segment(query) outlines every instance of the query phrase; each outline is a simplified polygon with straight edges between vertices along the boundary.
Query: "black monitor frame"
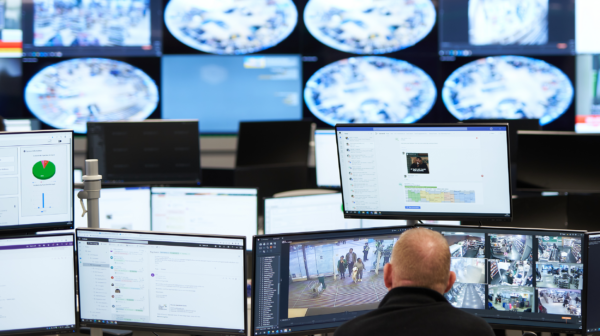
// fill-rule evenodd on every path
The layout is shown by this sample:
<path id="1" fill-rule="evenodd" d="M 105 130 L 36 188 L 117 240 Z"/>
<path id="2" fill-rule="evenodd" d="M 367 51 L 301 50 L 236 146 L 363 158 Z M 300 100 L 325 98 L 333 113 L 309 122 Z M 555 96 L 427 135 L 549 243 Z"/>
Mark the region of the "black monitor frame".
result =
<path id="1" fill-rule="evenodd" d="M 240 290 L 244 304 L 244 325 L 246 330 L 242 333 L 235 333 L 231 329 L 216 330 L 213 328 L 195 328 L 187 326 L 176 326 L 172 325 L 147 323 L 131 323 L 111 324 L 88 322 L 82 322 L 81 309 L 77 312 L 77 321 L 80 327 L 84 327 L 108 329 L 144 331 L 155 332 L 179 333 L 196 335 L 200 334 L 204 336 L 233 335 L 245 336 L 247 334 L 248 324 L 246 283 L 244 282 L 244 286 Z M 217 235 L 199 234 L 175 233 L 151 231 L 140 231 L 113 229 L 85 228 L 77 228 L 74 239 L 74 247 L 78 240 L 78 236 L 77 232 L 82 231 L 115 232 L 120 232 L 130 234 L 144 234 L 153 235 L 180 236 L 231 239 L 241 239 L 243 242 L 243 252 L 246 248 L 246 237 L 242 236 Z M 77 286 L 79 293 L 77 297 L 79 307 L 81 307 L 81 280 L 79 276 L 79 268 L 75 269 L 78 277 Z M 247 279 L 246 270 L 246 257 L 243 258 L 243 280 Z"/>
<path id="2" fill-rule="evenodd" d="M 72 205 L 73 205 L 74 194 L 68 206 L 71 206 L 71 221 L 36 224 L 13 225 L 7 226 L 0 226 L 0 233 L 10 232 L 10 234 L 29 233 L 42 231 L 74 229 L 75 209 Z M 62 133 L 67 132 L 71 133 L 71 173 L 74 168 L 74 134 L 73 130 L 31 130 L 33 131 L 11 132 L 0 132 L 0 139 L 3 135 L 26 134 L 43 134 Z M 74 185 L 74 175 L 72 172 L 70 175 L 72 188 Z"/>
<path id="3" fill-rule="evenodd" d="M 424 124 L 338 124 L 335 126 L 336 134 L 336 144 L 338 159 L 338 165 L 340 172 L 340 181 L 342 181 L 342 172 L 339 154 L 339 137 L 337 136 L 338 128 L 368 128 L 370 127 L 393 128 L 438 127 L 457 127 L 462 128 L 469 127 L 506 127 L 507 155 L 507 165 L 509 194 L 510 216 L 499 214 L 492 214 L 488 215 L 463 213 L 434 215 L 428 214 L 411 213 L 391 214 L 359 214 L 361 213 L 352 214 L 344 213 L 344 218 L 377 219 L 393 219 L 416 220 L 442 220 L 465 221 L 486 221 L 511 222 L 514 215 L 512 201 L 511 169 L 510 136 L 510 131 L 508 123 L 472 123 L 467 126 L 461 123 L 449 124 L 432 124 L 426 123 Z M 342 199 L 345 205 L 343 181 L 341 182 Z"/>
<path id="4" fill-rule="evenodd" d="M 74 295 L 74 299 L 73 306 L 75 314 L 74 319 L 75 323 L 73 329 L 53 329 L 49 330 L 46 328 L 24 329 L 19 329 L 20 331 L 10 330 L 7 332 L 0 331 L 0 336 L 19 335 L 43 335 L 65 333 L 74 333 L 79 331 L 79 321 L 77 308 L 78 302 L 78 295 Z M 72 259 L 74 276 L 73 282 L 74 284 L 73 292 L 77 293 L 78 286 L 77 277 L 77 254 L 75 248 L 76 241 L 74 233 L 54 233 L 52 234 L 46 234 L 37 236 L 29 235 L 14 235 L 3 237 L 5 236 L 0 237 L 0 240 L 7 239 L 30 238 L 42 238 L 62 236 L 73 236 L 73 261 Z"/>
<path id="5" fill-rule="evenodd" d="M 132 186 L 143 185 L 156 186 L 160 185 L 187 186 L 198 186 L 202 183 L 200 150 L 200 137 L 198 137 L 198 169 L 197 180 L 181 180 L 171 181 L 167 180 L 153 181 L 112 181 L 102 180 L 102 186 Z M 88 131 L 86 152 L 88 159 L 98 159 L 90 156 L 93 153 L 92 146 L 89 135 L 89 124 L 131 124 L 164 123 L 198 122 L 198 120 L 181 120 L 173 119 L 169 120 L 165 119 L 148 119 L 141 121 L 116 121 L 94 122 L 88 122 Z M 100 169 L 98 173 L 102 173 Z"/>
<path id="6" fill-rule="evenodd" d="M 587 311 L 588 305 L 587 300 L 587 296 L 589 276 L 589 243 L 591 235 L 596 235 L 600 234 L 600 232 L 587 232 L 585 235 L 582 248 L 586 250 L 583 256 L 584 268 L 584 276 L 583 291 L 586 295 L 582 297 L 582 318 L 583 330 L 582 335 L 596 336 L 600 335 L 600 330 L 592 331 L 588 331 L 588 326 Z"/>

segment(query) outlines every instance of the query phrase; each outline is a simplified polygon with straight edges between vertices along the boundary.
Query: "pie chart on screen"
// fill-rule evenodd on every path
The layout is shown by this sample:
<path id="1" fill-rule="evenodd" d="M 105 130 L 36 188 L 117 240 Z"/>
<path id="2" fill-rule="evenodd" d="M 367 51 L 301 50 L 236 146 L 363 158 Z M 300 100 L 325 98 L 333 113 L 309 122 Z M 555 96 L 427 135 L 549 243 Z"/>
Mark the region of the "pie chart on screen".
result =
<path id="1" fill-rule="evenodd" d="M 47 160 L 43 160 L 35 163 L 32 170 L 34 177 L 40 180 L 46 180 L 51 178 L 55 175 L 56 171 L 56 168 L 53 162 Z"/>

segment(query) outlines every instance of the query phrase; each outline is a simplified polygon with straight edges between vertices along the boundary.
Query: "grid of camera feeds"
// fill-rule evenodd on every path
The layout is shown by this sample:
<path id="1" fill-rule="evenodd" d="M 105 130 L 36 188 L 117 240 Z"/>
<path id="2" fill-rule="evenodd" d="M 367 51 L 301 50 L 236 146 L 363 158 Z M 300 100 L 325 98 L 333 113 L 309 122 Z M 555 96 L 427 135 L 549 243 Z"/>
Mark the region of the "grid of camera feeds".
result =
<path id="1" fill-rule="evenodd" d="M 522 234 L 518 232 L 502 233 L 463 232 L 445 231 L 441 233 L 447 238 L 452 257 L 451 270 L 457 274 L 457 281 L 451 290 L 444 295 L 452 305 L 459 308 L 509 312 L 581 316 L 581 304 L 583 284 L 583 269 L 581 249 L 582 234 L 552 233 L 548 235 L 534 234 Z"/>

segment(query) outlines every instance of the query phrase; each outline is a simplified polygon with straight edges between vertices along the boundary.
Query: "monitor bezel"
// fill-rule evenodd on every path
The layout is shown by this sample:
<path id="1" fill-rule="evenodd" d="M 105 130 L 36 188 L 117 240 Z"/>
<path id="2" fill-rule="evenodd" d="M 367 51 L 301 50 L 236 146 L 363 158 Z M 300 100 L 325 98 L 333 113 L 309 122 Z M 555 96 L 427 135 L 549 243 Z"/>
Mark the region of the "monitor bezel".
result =
<path id="1" fill-rule="evenodd" d="M 195 128 L 198 132 L 198 146 L 199 150 L 198 155 L 198 163 L 197 180 L 180 180 L 172 181 L 166 180 L 146 181 L 148 180 L 140 181 L 123 181 L 101 180 L 102 186 L 109 186 L 122 187 L 140 185 L 140 184 L 153 186 L 166 185 L 199 186 L 202 184 L 202 170 L 201 166 L 200 143 L 199 122 L 198 120 L 186 119 L 145 119 L 147 120 L 135 121 L 89 121 L 85 124 L 88 130 L 90 124 L 136 124 L 159 123 L 197 123 Z M 86 159 L 97 159 L 90 157 L 91 153 L 91 141 L 89 141 L 89 132 L 86 135 Z"/>
<path id="2" fill-rule="evenodd" d="M 26 238 L 44 238 L 62 236 L 71 236 L 73 239 L 72 253 L 73 259 L 72 258 L 73 268 L 73 288 L 74 294 L 77 294 L 78 285 L 77 276 L 77 252 L 75 249 L 76 242 L 74 233 L 50 233 L 52 234 L 34 235 L 14 235 L 0 237 L 0 240 Z M 38 327 L 34 329 L 18 329 L 22 331 L 9 330 L 6 332 L 0 330 L 0 336 L 4 336 L 13 335 L 17 336 L 34 335 L 47 335 L 53 333 L 47 329 L 40 330 Z M 53 329 L 55 334 L 58 333 L 73 333 L 78 332 L 80 328 L 78 314 L 78 295 L 74 295 L 73 308 L 74 314 L 74 327 L 71 329 Z"/>
<path id="3" fill-rule="evenodd" d="M 590 335 L 599 334 L 596 332 L 587 332 L 587 297 L 589 269 L 588 263 L 589 259 L 589 240 L 591 235 L 596 235 L 600 234 L 600 232 L 587 232 L 584 236 L 584 240 L 582 243 L 582 247 L 585 251 L 582 261 L 583 261 L 584 276 L 583 291 L 586 295 L 582 295 L 582 327 L 583 325 L 582 334 L 585 335 Z"/>
<path id="4" fill-rule="evenodd" d="M 314 132 L 314 144 L 315 164 L 315 168 L 316 184 L 318 188 L 323 189 L 327 189 L 332 190 L 341 191 L 341 182 L 340 180 L 340 185 L 320 185 L 319 182 L 319 176 L 317 166 L 318 168 L 319 162 L 318 164 L 317 148 L 316 137 L 318 132 L 322 132 L 326 131 L 329 132 L 333 132 L 333 136 L 335 137 L 336 131 L 334 128 L 329 129 L 321 128 L 317 128 Z M 339 162 L 338 165 L 339 167 Z"/>
<path id="5" fill-rule="evenodd" d="M 156 332 L 161 332 L 208 335 L 231 335 L 246 336 L 248 329 L 247 294 L 246 281 L 247 277 L 246 272 L 246 260 L 245 256 L 242 261 L 243 273 L 243 288 L 240 288 L 243 300 L 244 320 L 244 332 L 240 333 L 234 330 L 214 330 L 214 328 L 191 328 L 188 326 L 183 326 L 175 328 L 169 328 L 169 326 L 173 327 L 175 325 L 144 323 L 122 324 L 110 324 L 82 322 L 81 311 L 81 281 L 79 275 L 79 268 L 76 269 L 78 279 L 77 284 L 77 289 L 79 294 L 77 297 L 77 303 L 80 308 L 77 314 L 77 321 L 79 326 L 93 328 L 143 331 Z M 201 238 L 242 239 L 243 245 L 244 256 L 247 242 L 245 236 L 224 235 L 196 234 L 184 233 L 175 233 L 155 231 L 126 230 L 116 229 L 87 228 L 77 228 L 75 231 L 75 241 L 74 246 L 78 241 L 77 239 L 79 231 L 114 232 L 120 233 L 135 234 L 163 235 L 170 236 L 184 236 Z"/>
<path id="6" fill-rule="evenodd" d="M 70 191 L 72 195 L 71 201 L 68 206 L 71 206 L 71 221 L 67 221 L 35 224 L 21 224 L 4 226 L 0 226 L 0 234 L 8 233 L 13 234 L 35 232 L 74 229 L 75 217 L 75 207 L 73 206 L 75 198 L 76 197 L 73 192 L 74 186 L 74 174 L 70 173 L 71 187 Z M 57 129 L 55 130 L 39 130 L 10 132 L 0 132 L 0 138 L 4 135 L 29 134 L 39 134 L 66 133 L 71 133 L 71 160 L 70 160 L 72 172 L 74 168 L 74 131 L 69 129 L 61 130 Z"/>
<path id="7" fill-rule="evenodd" d="M 152 213 L 153 205 L 153 196 L 152 198 L 154 188 L 179 189 L 236 189 L 252 189 L 256 190 L 256 212 L 257 214 L 255 222 L 255 230 L 256 234 L 259 234 L 259 217 L 261 214 L 259 213 L 260 197 L 260 191 L 258 187 L 229 187 L 195 186 L 150 186 L 150 227 L 152 232 L 154 232 L 153 211 Z M 254 245 L 250 245 L 247 241 L 245 244 L 246 252 L 251 252 Z M 155 232 L 160 232 L 159 230 Z M 176 232 L 172 234 L 177 234 Z"/>
<path id="8" fill-rule="evenodd" d="M 340 181 L 342 181 L 342 173 L 340 160 L 339 141 L 339 137 L 337 137 L 338 128 L 349 128 L 380 127 L 390 128 L 439 127 L 457 127 L 461 128 L 470 127 L 506 127 L 507 161 L 507 165 L 508 181 L 510 215 L 502 214 L 483 214 L 479 213 L 465 214 L 458 213 L 454 214 L 443 214 L 439 215 L 412 213 L 406 213 L 395 215 L 346 214 L 344 212 L 344 218 L 371 219 L 389 219 L 412 220 L 441 220 L 464 221 L 486 221 L 511 222 L 514 215 L 512 200 L 512 196 L 513 192 L 511 182 L 511 172 L 510 133 L 509 124 L 505 123 L 472 123 L 467 126 L 464 124 L 458 123 L 448 124 L 424 123 L 422 124 L 338 124 L 335 126 L 336 136 L 336 144 L 338 159 L 338 167 L 340 171 Z M 342 200 L 345 205 L 343 183 L 341 183 Z"/>

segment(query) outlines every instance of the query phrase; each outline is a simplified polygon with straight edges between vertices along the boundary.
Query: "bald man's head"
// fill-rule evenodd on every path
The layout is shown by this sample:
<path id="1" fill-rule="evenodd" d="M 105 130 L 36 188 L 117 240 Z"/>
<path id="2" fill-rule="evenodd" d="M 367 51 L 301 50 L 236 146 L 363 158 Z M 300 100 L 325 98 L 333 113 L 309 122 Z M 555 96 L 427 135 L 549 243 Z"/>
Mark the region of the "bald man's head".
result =
<path id="1" fill-rule="evenodd" d="M 451 257 L 448 244 L 445 238 L 439 233 L 435 231 L 423 228 L 416 228 L 404 232 L 394 246 L 392 255 L 391 264 L 386 265 L 384 275 L 386 286 L 390 289 L 397 287 L 423 287 L 438 291 L 443 294 L 449 290 L 454 282 L 456 277 L 455 273 L 450 271 L 450 263 Z"/>

